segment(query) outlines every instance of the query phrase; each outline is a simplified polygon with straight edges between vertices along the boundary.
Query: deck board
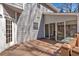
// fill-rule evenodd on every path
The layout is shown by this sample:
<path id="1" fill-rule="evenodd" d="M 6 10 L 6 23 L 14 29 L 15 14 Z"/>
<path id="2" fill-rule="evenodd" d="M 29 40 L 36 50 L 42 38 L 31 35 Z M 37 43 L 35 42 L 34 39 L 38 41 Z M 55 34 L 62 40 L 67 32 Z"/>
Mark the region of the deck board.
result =
<path id="1" fill-rule="evenodd" d="M 15 45 L 9 48 L 1 53 L 0 54 L 2 56 L 52 56 L 50 54 L 46 53 L 35 48 L 27 43 L 25 43 L 23 44 Z M 54 44 L 56 43 L 56 42 L 49 40 L 40 40 L 42 41 Z M 53 42 L 54 42 L 55 43 L 53 43 Z"/>

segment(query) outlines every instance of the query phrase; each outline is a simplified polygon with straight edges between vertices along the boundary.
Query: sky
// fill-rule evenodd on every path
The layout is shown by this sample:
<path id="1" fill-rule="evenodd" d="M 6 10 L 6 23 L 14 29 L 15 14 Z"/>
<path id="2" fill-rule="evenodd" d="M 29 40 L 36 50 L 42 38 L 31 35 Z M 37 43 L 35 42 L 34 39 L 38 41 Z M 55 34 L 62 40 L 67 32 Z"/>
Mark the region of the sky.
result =
<path id="1" fill-rule="evenodd" d="M 58 7 L 62 7 L 60 6 L 64 3 L 53 3 L 51 4 L 60 9 L 62 9 Z M 76 7 L 77 9 L 77 4 L 76 3 L 72 3 L 72 9 L 73 11 Z"/>

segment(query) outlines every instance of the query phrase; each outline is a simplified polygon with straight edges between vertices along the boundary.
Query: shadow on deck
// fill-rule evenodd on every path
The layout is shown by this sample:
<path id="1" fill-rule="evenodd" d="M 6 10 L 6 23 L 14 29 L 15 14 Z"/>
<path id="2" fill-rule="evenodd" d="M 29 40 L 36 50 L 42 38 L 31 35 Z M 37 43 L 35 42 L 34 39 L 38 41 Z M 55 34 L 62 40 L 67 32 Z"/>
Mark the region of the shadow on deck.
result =
<path id="1" fill-rule="evenodd" d="M 33 47 L 32 48 L 25 45 L 27 43 L 24 44 L 17 44 L 9 48 L 1 53 L 0 54 L 2 56 L 52 56 L 49 54 L 44 52 L 37 49 Z M 40 39 L 40 40 L 51 44 L 55 44 L 56 42 L 56 41 L 48 39 Z M 27 44 L 27 45 L 28 45 L 29 44 Z"/>
<path id="2" fill-rule="evenodd" d="M 51 44 L 55 44 L 58 43 L 58 42 L 52 39 L 37 39 L 40 40 Z"/>

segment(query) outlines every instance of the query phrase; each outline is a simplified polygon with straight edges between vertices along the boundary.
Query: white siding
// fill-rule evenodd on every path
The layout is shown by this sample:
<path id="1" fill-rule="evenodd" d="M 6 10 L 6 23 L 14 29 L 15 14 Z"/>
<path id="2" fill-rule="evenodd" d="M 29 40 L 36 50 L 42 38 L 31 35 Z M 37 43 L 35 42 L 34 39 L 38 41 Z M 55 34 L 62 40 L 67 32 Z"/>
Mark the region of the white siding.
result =
<path id="1" fill-rule="evenodd" d="M 6 25 L 3 13 L 3 7 L 1 3 L 0 5 L 0 13 L 2 16 L 2 18 L 0 18 L 0 52 L 4 50 L 5 48 L 6 36 L 6 30 L 5 23 Z"/>
<path id="2" fill-rule="evenodd" d="M 4 50 L 13 45 L 16 44 L 16 39 L 17 41 L 16 36 L 17 31 L 16 33 L 17 29 L 16 31 L 17 27 L 17 26 L 15 22 L 14 21 L 16 20 L 12 19 L 14 20 L 12 23 L 12 42 L 8 44 L 6 44 L 6 19 L 4 17 L 4 12 L 3 8 L 4 8 L 2 4 L 0 4 L 0 13 L 2 16 L 2 18 L 0 18 L 0 52 L 4 51 Z M 11 10 L 8 11 L 11 12 Z M 13 15 L 13 14 L 12 13 L 12 15 Z"/>
<path id="3" fill-rule="evenodd" d="M 53 23 L 58 22 L 60 22 L 72 20 L 77 20 L 77 16 L 68 16 L 70 15 L 65 16 L 61 16 L 53 15 L 55 16 L 51 15 L 46 15 L 45 18 L 45 24 Z"/>

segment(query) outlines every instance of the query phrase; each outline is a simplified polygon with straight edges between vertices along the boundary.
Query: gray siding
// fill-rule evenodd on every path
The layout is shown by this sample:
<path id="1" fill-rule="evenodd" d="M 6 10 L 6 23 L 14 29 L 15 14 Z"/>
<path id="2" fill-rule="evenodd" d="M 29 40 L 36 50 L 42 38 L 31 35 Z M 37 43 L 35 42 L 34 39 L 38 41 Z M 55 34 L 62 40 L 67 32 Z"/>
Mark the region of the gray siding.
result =
<path id="1" fill-rule="evenodd" d="M 42 17 L 39 29 L 38 33 L 38 37 L 36 38 L 44 38 L 44 16 L 42 16 Z"/>

